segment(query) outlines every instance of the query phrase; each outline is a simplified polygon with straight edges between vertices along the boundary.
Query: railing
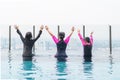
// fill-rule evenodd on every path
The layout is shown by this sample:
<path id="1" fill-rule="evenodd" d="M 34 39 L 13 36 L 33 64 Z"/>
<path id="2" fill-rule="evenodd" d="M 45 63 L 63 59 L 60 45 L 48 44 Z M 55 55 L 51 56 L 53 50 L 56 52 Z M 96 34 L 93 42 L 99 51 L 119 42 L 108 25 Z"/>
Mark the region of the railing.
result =
<path id="1" fill-rule="evenodd" d="M 109 49 L 111 55 L 112 53 L 112 26 L 111 25 L 107 26 L 109 27 Z M 11 49 L 11 26 L 9 26 L 9 52 Z M 86 29 L 85 31 L 86 28 L 84 24 L 83 26 L 83 37 L 85 37 L 85 36 L 86 31 L 85 33 Z M 35 38 L 35 25 L 33 25 L 33 38 Z M 59 34 L 60 28 L 59 24 L 58 27 L 57 31 Z M 33 51 L 34 53 L 35 51 L 35 46 L 34 44 Z"/>

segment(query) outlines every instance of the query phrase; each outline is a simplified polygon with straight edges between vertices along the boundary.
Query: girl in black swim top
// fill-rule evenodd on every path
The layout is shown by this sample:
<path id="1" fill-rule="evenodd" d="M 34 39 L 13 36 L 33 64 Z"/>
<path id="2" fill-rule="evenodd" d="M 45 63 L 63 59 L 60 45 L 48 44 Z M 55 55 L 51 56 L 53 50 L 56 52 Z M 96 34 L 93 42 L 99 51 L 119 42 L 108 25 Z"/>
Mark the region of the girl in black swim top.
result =
<path id="1" fill-rule="evenodd" d="M 48 32 L 52 37 L 52 38 L 56 44 L 57 48 L 57 52 L 55 56 L 56 57 L 58 61 L 66 61 L 67 56 L 66 52 L 66 48 L 71 36 L 72 35 L 74 31 L 74 27 L 72 27 L 71 32 L 68 37 L 64 40 L 65 34 L 64 32 L 59 32 L 59 39 L 54 36 L 54 34 L 51 34 L 53 33 L 49 30 L 48 26 L 45 26 L 45 27 Z"/>
<path id="2" fill-rule="evenodd" d="M 23 51 L 23 55 L 21 56 L 26 57 L 32 57 L 33 56 L 32 52 L 32 48 L 35 42 L 40 36 L 42 33 L 43 27 L 44 29 L 43 25 L 41 25 L 40 30 L 36 38 L 34 39 L 32 39 L 32 33 L 31 32 L 27 32 L 25 36 L 25 39 L 19 29 L 19 26 L 16 25 L 14 26 L 17 31 L 17 32 L 19 35 L 22 41 L 24 46 Z"/>
<path id="3" fill-rule="evenodd" d="M 84 55 L 83 56 L 85 60 L 90 59 L 91 59 L 92 55 L 92 49 L 93 41 L 93 37 L 92 36 L 93 32 L 90 33 L 90 39 L 89 37 L 85 37 L 85 39 L 83 38 L 80 32 L 80 29 L 78 29 L 78 35 L 81 41 L 84 48 Z"/>

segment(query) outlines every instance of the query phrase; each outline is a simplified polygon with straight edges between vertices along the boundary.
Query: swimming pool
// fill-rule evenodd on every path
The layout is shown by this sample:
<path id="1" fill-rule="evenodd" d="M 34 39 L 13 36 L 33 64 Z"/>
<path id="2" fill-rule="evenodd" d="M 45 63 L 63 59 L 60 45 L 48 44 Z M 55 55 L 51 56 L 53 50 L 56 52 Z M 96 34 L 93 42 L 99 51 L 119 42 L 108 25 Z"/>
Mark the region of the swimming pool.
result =
<path id="1" fill-rule="evenodd" d="M 54 57 L 54 53 L 50 52 L 51 53 L 45 52 L 36 52 L 36 55 L 33 59 L 33 61 L 23 61 L 21 56 L 22 50 L 13 50 L 10 52 L 7 51 L 9 50 L 1 50 L 1 80 L 3 79 L 14 80 L 120 80 L 120 69 L 119 71 L 120 65 L 120 56 L 119 51 L 113 52 L 113 56 L 109 57 L 109 53 L 105 50 L 101 50 L 101 49 L 93 52 L 93 57 L 92 62 L 84 62 L 82 56 L 83 55 L 78 52 L 72 51 L 68 51 L 68 58 L 67 62 L 57 62 L 55 58 Z M 72 53 L 73 52 L 75 53 Z"/>

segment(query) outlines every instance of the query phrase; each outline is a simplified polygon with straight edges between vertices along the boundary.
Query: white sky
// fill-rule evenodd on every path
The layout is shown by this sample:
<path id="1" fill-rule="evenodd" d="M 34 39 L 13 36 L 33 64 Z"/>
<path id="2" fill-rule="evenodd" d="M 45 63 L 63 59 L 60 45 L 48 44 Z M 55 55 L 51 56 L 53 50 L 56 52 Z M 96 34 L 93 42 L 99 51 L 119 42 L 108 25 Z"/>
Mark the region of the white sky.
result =
<path id="1" fill-rule="evenodd" d="M 0 0 L 0 24 L 37 24 L 119 24 L 120 22 L 120 0 Z"/>
<path id="2" fill-rule="evenodd" d="M 31 25 L 31 26 L 35 24 L 39 25 L 43 24 L 50 25 L 70 25 L 72 26 L 73 24 L 76 28 L 75 24 L 76 26 L 84 24 L 87 25 L 88 23 L 87 32 L 88 33 L 91 31 L 95 31 L 95 35 L 97 39 L 106 38 L 107 35 L 108 37 L 108 30 L 106 27 L 104 30 L 104 26 L 100 29 L 99 28 L 91 27 L 89 29 L 89 24 L 102 25 L 109 25 L 107 24 L 116 25 L 116 24 L 120 25 L 120 0 L 0 0 L 0 30 L 1 34 L 5 33 L 7 37 L 8 33 L 8 31 L 6 31 L 7 26 L 3 28 L 2 25 L 11 25 L 15 24 L 26 25 Z M 118 25 L 118 27 L 113 29 L 113 34 L 115 38 L 116 39 L 120 39 L 117 34 L 119 33 L 120 28 Z M 22 30 L 25 33 L 27 30 L 28 29 L 23 27 Z M 65 31 L 71 26 L 66 26 L 68 27 L 61 29 Z M 57 28 L 52 28 L 55 30 L 53 30 L 55 33 L 56 29 Z M 32 30 L 32 26 L 31 29 L 29 30 Z M 15 30 L 14 31 L 13 33 L 15 33 Z M 70 32 L 71 31 L 66 31 L 68 32 Z M 77 33 L 73 34 L 76 35 L 76 34 Z M 100 25 L 99 27 L 101 27 Z M 15 35 L 17 34 L 13 34 Z"/>

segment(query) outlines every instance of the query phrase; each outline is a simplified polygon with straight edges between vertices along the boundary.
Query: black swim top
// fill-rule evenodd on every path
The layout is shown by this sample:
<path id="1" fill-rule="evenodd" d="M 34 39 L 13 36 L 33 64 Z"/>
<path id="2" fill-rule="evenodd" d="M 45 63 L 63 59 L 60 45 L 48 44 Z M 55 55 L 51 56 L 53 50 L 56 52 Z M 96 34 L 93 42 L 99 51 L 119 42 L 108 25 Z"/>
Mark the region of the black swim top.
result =
<path id="1" fill-rule="evenodd" d="M 92 57 L 92 45 L 84 45 L 84 57 Z"/>
<path id="2" fill-rule="evenodd" d="M 58 42 L 57 45 L 57 53 L 55 57 L 67 57 L 66 52 L 66 50 L 67 44 L 62 40 Z"/>

